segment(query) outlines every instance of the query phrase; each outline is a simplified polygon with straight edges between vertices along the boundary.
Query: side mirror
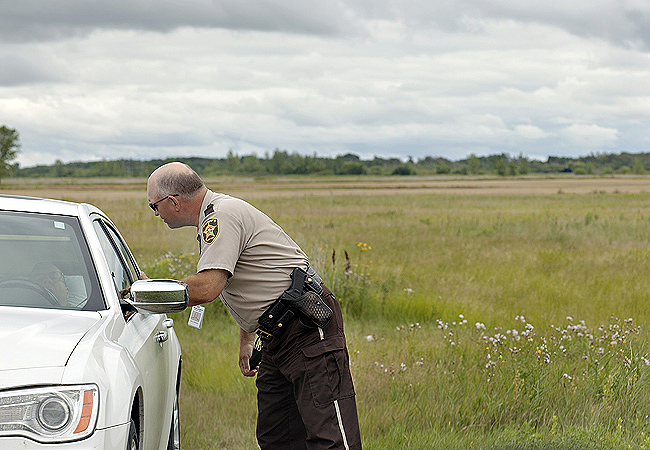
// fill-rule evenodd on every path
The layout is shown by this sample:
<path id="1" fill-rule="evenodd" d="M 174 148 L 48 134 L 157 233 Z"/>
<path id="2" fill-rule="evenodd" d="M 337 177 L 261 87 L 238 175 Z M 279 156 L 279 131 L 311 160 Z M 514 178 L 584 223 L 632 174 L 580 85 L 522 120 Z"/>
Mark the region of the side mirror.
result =
<path id="1" fill-rule="evenodd" d="M 187 307 L 189 299 L 189 293 L 187 285 L 180 281 L 165 279 L 147 279 L 135 281 L 130 288 L 130 299 L 125 299 L 125 301 L 135 308 L 141 313 L 153 313 L 158 314 L 169 313 L 173 313 L 182 311 Z"/>

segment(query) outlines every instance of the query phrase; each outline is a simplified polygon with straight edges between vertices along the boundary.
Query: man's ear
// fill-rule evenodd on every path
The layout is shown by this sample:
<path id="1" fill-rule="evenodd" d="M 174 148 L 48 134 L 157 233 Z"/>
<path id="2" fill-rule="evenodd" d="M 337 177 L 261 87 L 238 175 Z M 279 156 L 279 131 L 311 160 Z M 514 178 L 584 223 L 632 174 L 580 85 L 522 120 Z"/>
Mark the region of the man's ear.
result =
<path id="1" fill-rule="evenodd" d="M 175 209 L 177 212 L 180 211 L 181 206 L 180 202 L 179 197 L 174 196 L 170 196 L 169 198 L 174 204 Z"/>

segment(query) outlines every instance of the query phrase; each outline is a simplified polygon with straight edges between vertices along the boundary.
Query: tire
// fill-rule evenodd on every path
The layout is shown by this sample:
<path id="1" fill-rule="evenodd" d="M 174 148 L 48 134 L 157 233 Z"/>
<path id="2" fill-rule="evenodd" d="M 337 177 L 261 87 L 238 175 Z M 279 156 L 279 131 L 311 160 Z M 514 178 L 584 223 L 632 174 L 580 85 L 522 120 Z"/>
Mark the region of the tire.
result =
<path id="1" fill-rule="evenodd" d="M 179 374 L 177 382 L 174 404 L 172 412 L 172 418 L 171 422 L 169 438 L 168 443 L 167 450 L 180 450 L 180 425 L 179 402 L 180 380 L 180 366 L 179 369 Z"/>
<path id="2" fill-rule="evenodd" d="M 127 450 L 139 450 L 139 444 L 137 432 L 137 428 L 134 420 L 132 418 L 130 421 L 129 433 L 127 445 Z"/>

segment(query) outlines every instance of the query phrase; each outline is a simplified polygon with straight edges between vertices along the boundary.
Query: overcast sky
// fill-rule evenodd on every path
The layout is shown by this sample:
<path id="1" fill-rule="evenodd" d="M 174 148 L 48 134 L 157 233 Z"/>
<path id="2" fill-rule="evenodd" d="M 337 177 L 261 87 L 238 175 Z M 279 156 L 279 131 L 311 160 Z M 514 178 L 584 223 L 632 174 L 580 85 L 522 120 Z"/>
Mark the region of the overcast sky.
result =
<path id="1" fill-rule="evenodd" d="M 18 161 L 22 166 L 126 157 L 140 159 L 181 156 L 224 157 L 230 149 L 239 155 L 272 153 L 275 148 L 311 155 L 328 156 L 352 152 L 364 158 L 444 156 L 453 160 L 500 153 L 544 159 L 548 156 L 581 156 L 593 153 L 650 152 L 650 0 L 305 0 L 173 0 L 0 0 L 0 123 L 19 131 L 22 147 Z"/>

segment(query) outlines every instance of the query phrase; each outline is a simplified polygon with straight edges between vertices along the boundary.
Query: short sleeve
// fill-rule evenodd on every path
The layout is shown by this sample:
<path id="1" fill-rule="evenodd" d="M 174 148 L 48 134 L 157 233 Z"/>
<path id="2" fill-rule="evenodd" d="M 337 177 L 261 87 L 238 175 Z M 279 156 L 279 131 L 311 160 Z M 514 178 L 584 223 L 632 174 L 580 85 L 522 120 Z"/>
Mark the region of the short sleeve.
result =
<path id="1" fill-rule="evenodd" d="M 216 211 L 204 219 L 199 230 L 201 254 L 197 266 L 197 272 L 208 269 L 223 269 L 233 275 L 239 257 L 242 252 L 247 239 L 244 235 L 244 227 L 240 220 L 230 213 L 222 211 Z"/>

